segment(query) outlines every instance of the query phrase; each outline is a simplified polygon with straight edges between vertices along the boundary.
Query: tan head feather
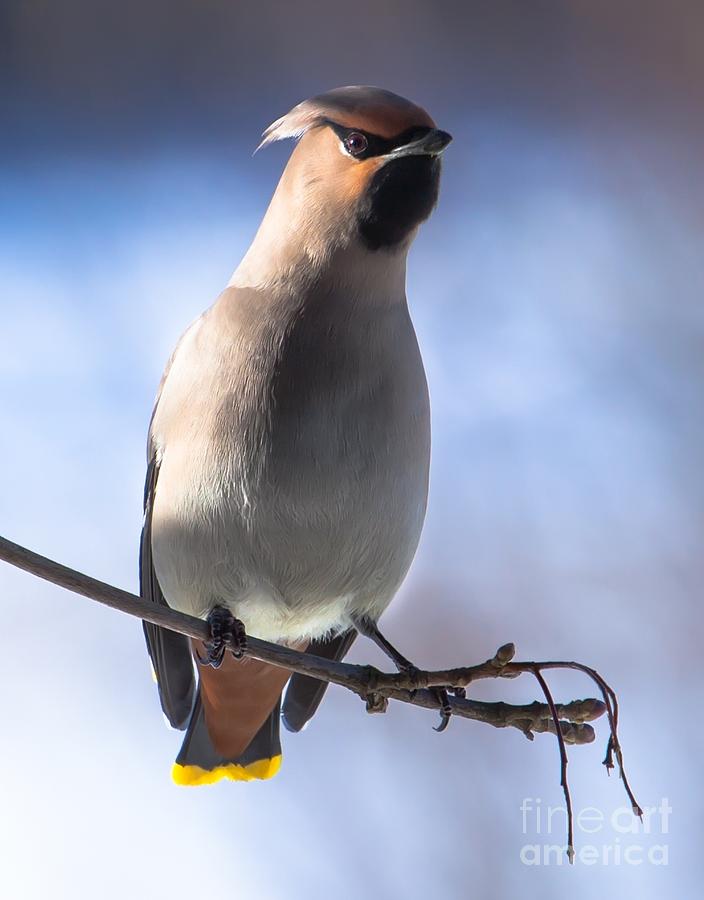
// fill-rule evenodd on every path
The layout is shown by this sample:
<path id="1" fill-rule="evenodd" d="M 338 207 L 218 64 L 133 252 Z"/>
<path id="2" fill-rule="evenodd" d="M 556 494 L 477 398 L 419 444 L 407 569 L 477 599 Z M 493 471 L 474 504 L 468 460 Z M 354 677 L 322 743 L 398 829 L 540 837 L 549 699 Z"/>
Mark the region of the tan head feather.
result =
<path id="1" fill-rule="evenodd" d="M 330 121 L 346 127 L 361 129 L 386 138 L 390 138 L 412 127 L 422 126 L 435 127 L 435 123 L 426 111 L 406 99 L 387 90 L 368 86 L 348 86 L 335 89 L 301 102 L 288 113 L 275 121 L 266 129 L 257 150 L 276 141 L 289 138 L 299 138 L 310 129 Z"/>

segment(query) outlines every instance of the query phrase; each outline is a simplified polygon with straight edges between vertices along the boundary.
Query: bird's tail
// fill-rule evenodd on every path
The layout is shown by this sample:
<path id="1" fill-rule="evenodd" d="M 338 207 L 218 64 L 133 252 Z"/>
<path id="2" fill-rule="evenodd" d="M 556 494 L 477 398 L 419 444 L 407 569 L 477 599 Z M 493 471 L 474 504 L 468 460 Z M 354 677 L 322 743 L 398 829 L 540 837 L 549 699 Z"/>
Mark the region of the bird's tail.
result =
<path id="1" fill-rule="evenodd" d="M 250 658 L 238 660 L 228 653 L 218 668 L 199 666 L 198 694 L 183 744 L 173 769 L 174 782 L 183 785 L 209 784 L 225 779 L 245 781 L 270 778 L 277 773 L 281 763 L 281 748 L 279 734 L 281 695 L 290 673 L 284 669 Z M 205 646 L 194 641 L 194 651 L 199 657 L 205 653 Z"/>
<path id="2" fill-rule="evenodd" d="M 242 781 L 272 778 L 278 771 L 281 764 L 281 747 L 279 735 L 280 701 L 276 705 L 264 723 L 244 751 L 233 758 L 226 758 L 215 749 L 206 724 L 202 700 L 199 693 L 183 743 L 172 770 L 173 781 L 178 785 L 195 786 L 215 783 L 223 779 Z"/>

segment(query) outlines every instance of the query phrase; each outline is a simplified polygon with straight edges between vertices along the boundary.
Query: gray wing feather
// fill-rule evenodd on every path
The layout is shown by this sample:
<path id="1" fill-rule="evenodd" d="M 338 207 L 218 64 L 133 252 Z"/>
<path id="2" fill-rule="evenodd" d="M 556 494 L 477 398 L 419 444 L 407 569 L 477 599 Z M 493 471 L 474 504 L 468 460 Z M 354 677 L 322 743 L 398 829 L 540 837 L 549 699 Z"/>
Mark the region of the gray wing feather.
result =
<path id="1" fill-rule="evenodd" d="M 293 674 L 286 691 L 282 711 L 282 720 L 288 731 L 299 732 L 315 713 L 327 688 L 327 683 L 306 675 Z M 357 635 L 356 629 L 351 629 L 329 640 L 313 640 L 307 648 L 307 652 L 327 659 L 340 660 L 346 655 Z"/>
<path id="2" fill-rule="evenodd" d="M 194 704 L 196 689 L 189 639 L 182 635 L 144 621 L 143 626 L 148 650 L 157 680 L 161 706 L 172 727 L 183 731 L 187 726 Z M 144 508 L 145 514 L 140 547 L 140 594 L 143 599 L 166 606 L 166 602 L 158 582 L 152 561 L 151 534 L 151 521 L 154 493 L 158 476 L 158 465 L 153 455 L 149 463 L 145 487 Z"/>

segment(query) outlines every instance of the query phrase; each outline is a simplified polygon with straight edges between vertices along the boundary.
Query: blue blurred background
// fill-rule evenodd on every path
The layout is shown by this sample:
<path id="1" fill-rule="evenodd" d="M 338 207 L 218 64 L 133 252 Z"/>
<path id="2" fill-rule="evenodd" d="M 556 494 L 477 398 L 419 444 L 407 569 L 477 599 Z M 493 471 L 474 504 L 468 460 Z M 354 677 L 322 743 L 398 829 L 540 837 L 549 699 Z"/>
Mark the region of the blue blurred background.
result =
<path id="1" fill-rule="evenodd" d="M 577 0 L 319 3 L 133 2 L 5 0 L 0 7 L 0 422 L 0 534 L 105 580 L 135 590 L 146 430 L 159 375 L 180 332 L 223 288 L 255 230 L 291 147 L 280 144 L 251 159 L 261 129 L 301 99 L 340 84 L 374 83 L 413 98 L 456 137 L 445 158 L 441 205 L 416 242 L 409 266 L 409 298 L 428 372 L 435 418 L 431 500 L 423 541 L 410 576 L 384 621 L 386 631 L 412 659 L 428 667 L 479 661 L 512 639 L 521 658 L 575 658 L 596 665 L 620 691 L 625 759 L 642 806 L 671 805 L 669 822 L 655 814 L 648 834 L 629 831 L 621 785 L 600 766 L 607 730 L 599 722 L 597 744 L 572 750 L 570 768 L 575 809 L 598 809 L 606 824 L 596 833 L 577 827 L 577 844 L 598 847 L 596 863 L 526 865 L 526 846 L 562 844 L 564 819 L 555 815 L 551 832 L 520 810 L 562 805 L 556 742 L 457 720 L 439 737 L 426 713 L 401 706 L 370 719 L 354 697 L 334 688 L 306 733 L 286 736 L 284 768 L 273 782 L 184 790 L 170 784 L 169 770 L 180 739 L 163 725 L 138 622 L 2 566 L 0 579 L 5 632 L 0 753 L 0 893 L 7 898 L 230 896 L 258 898 L 558 898 L 697 896 L 702 874 L 700 675 L 704 425 L 703 200 L 704 9 L 697 0 Z M 478 686 L 474 696 L 525 702 L 539 697 L 536 684 L 522 681 Z M 554 672 L 549 680 L 562 700 L 594 693 L 584 678 Z M 352 659 L 383 662 L 368 642 L 358 641 Z"/>

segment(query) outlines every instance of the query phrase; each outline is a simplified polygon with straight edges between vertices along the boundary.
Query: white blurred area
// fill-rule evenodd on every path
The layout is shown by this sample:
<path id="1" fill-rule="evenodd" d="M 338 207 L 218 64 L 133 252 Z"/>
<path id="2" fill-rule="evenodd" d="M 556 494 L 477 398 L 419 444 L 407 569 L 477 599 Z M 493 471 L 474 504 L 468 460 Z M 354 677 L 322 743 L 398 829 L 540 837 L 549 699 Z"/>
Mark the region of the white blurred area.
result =
<path id="1" fill-rule="evenodd" d="M 523 659 L 568 658 L 594 664 L 619 692 L 626 767 L 642 806 L 656 806 L 666 796 L 673 809 L 668 835 L 638 835 L 639 843 L 669 845 L 669 863 L 524 866 L 520 848 L 538 838 L 522 832 L 523 799 L 562 805 L 556 741 L 458 720 L 440 737 L 429 714 L 395 705 L 385 717 L 367 717 L 359 701 L 334 687 L 304 735 L 284 735 L 284 766 L 274 781 L 187 790 L 172 786 L 168 774 L 181 737 L 164 728 L 138 622 L 1 566 L 0 592 L 7 639 L 0 660 L 3 729 L 0 751 L 0 892 L 11 898 L 229 896 L 286 900 L 386 898 L 559 898 L 695 896 L 701 837 L 701 679 L 697 672 L 701 628 L 704 421 L 701 413 L 704 263 L 697 169 L 658 135 L 579 135 L 573 130 L 534 130 L 489 118 L 466 121 L 460 109 L 440 124 L 457 135 L 447 154 L 441 204 L 412 251 L 408 293 L 431 385 L 434 437 L 430 509 L 421 549 L 403 591 L 383 621 L 387 633 L 417 664 L 430 667 L 483 660 L 510 639 Z M 0 473 L 0 533 L 103 580 L 135 590 L 145 435 L 160 372 L 179 333 L 216 296 L 248 244 L 287 150 L 216 165 L 212 159 L 148 158 L 131 167 L 57 165 L 46 171 L 19 167 L 0 181 L 4 209 L 0 250 Z M 571 749 L 569 770 L 575 808 L 596 807 L 607 817 L 627 802 L 618 781 L 600 766 L 608 731 L 600 721 L 594 746 Z M 478 686 L 473 696 L 522 702 L 539 698 L 539 686 L 526 680 Z M 594 695 L 590 683 L 574 674 L 552 673 L 549 680 L 559 700 Z M 577 844 L 628 843 L 633 835 L 576 831 Z M 382 663 L 377 650 L 360 638 L 351 659 Z M 564 842 L 558 827 L 549 843 Z"/>

